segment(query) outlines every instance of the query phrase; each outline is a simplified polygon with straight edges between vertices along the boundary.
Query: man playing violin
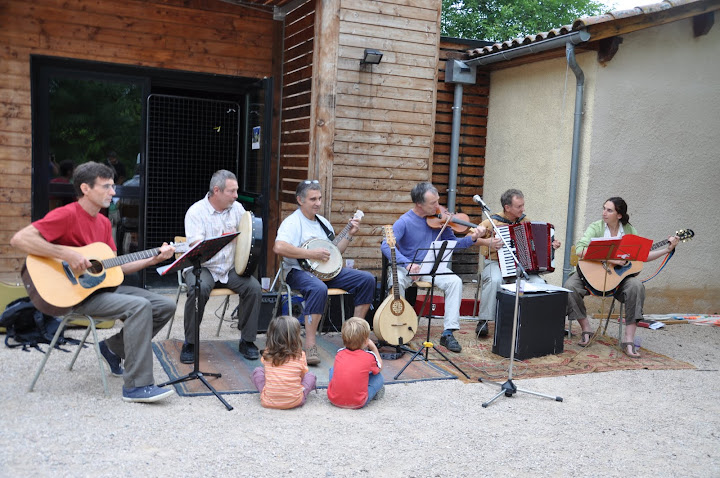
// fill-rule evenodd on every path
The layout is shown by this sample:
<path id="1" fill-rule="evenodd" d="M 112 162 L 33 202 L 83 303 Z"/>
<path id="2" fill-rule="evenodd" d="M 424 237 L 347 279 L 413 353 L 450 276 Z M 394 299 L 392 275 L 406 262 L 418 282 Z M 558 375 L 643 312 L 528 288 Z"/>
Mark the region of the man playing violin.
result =
<path id="1" fill-rule="evenodd" d="M 296 189 L 296 198 L 299 208 L 284 220 L 278 229 L 273 251 L 283 257 L 283 271 L 288 285 L 293 289 L 300 291 L 305 301 L 305 313 L 311 318 L 305 322 L 306 335 L 305 340 L 306 357 L 308 365 L 318 365 L 321 361 L 317 349 L 315 335 L 327 301 L 329 287 L 342 289 L 354 295 L 355 302 L 354 317 L 365 317 L 374 298 L 375 284 L 375 277 L 368 272 L 342 267 L 337 276 L 325 282 L 301 267 L 297 259 L 308 259 L 324 262 L 330 260 L 331 254 L 327 248 L 308 248 L 300 247 L 309 239 L 326 237 L 332 234 L 332 227 L 328 220 L 318 214 L 322 205 L 322 192 L 318 180 L 306 180 L 299 183 Z M 352 218 L 349 233 L 336 244 L 342 254 L 353 239 L 353 235 L 359 230 L 359 219 Z"/>
<path id="2" fill-rule="evenodd" d="M 476 335 L 483 336 L 488 334 L 487 322 L 495 319 L 497 302 L 496 298 L 497 292 L 503 283 L 503 279 L 499 264 L 497 251 L 504 246 L 501 238 L 493 235 L 494 230 L 488 218 L 480 224 L 488 230 L 478 242 L 482 245 L 481 252 L 485 257 L 482 275 L 482 290 L 478 324 L 476 328 Z M 517 189 L 509 189 L 502 194 L 500 202 L 503 208 L 503 213 L 491 215 L 494 224 L 498 226 L 505 226 L 530 221 L 524 213 L 525 205 L 523 193 Z M 544 280 L 538 274 L 529 274 L 529 282 L 544 284 Z M 561 241 L 553 240 L 552 245 L 553 249 L 558 249 L 561 245 Z"/>
<path id="3" fill-rule="evenodd" d="M 439 208 L 439 195 L 437 190 L 430 182 L 421 182 L 412 189 L 411 198 L 415 206 L 400 217 L 393 225 L 393 231 L 396 241 L 396 259 L 399 267 L 397 272 L 400 294 L 404 294 L 405 290 L 415 280 L 431 281 L 432 277 L 417 275 L 422 265 L 412 262 L 423 258 L 415 258 L 417 251 L 430 248 L 432 242 L 436 240 L 448 240 L 457 241 L 455 249 L 463 249 L 476 244 L 479 238 L 485 235 L 486 231 L 482 226 L 471 230 L 464 238 L 458 239 L 449 227 L 444 228 L 437 238 L 439 230 L 431 228 L 427 221 L 427 216 L 435 216 Z M 443 290 L 445 294 L 444 330 L 439 344 L 458 354 L 462 348 L 452 333 L 459 328 L 459 314 L 462 296 L 462 280 L 455 274 L 435 275 L 435 286 Z M 382 253 L 390 260 L 391 251 L 385 239 L 381 246 Z"/>

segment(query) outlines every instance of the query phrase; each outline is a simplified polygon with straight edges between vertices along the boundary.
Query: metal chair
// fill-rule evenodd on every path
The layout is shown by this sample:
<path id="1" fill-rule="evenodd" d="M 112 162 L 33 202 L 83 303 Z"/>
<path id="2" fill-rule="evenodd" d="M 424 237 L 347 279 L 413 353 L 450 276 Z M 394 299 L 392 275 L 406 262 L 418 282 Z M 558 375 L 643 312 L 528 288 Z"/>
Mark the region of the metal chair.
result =
<path id="1" fill-rule="evenodd" d="M 103 359 L 99 347 L 99 341 L 97 335 L 96 325 L 113 319 L 101 318 L 95 318 L 85 314 L 78 314 L 70 313 L 62 318 L 62 320 L 52 340 L 48 350 L 45 353 L 42 361 L 37 370 L 30 386 L 27 392 L 32 392 L 59 338 L 63 331 L 70 322 L 79 319 L 87 321 L 87 325 L 82 339 L 76 350 L 67 369 L 71 371 L 80 352 L 84 347 L 88 336 L 92 331 L 93 337 L 93 347 L 95 350 L 105 393 L 106 396 L 110 397 Z"/>
<path id="2" fill-rule="evenodd" d="M 215 297 L 220 296 L 225 297 L 222 306 L 222 311 L 216 332 L 216 336 L 220 335 L 221 326 L 225 320 L 224 318 L 228 308 L 230 296 L 237 295 L 235 292 L 227 288 L 215 288 L 210 292 L 210 297 Z M 177 271 L 178 287 L 176 297 L 176 307 L 179 302 L 179 297 L 182 292 L 187 293 L 188 288 L 182 277 L 182 271 Z M 166 339 L 169 339 L 174 319 L 174 314 L 168 324 L 167 334 Z M 183 236 L 175 236 L 175 243 L 187 242 L 187 238 Z M 181 254 L 176 254 L 176 260 L 180 255 Z"/>

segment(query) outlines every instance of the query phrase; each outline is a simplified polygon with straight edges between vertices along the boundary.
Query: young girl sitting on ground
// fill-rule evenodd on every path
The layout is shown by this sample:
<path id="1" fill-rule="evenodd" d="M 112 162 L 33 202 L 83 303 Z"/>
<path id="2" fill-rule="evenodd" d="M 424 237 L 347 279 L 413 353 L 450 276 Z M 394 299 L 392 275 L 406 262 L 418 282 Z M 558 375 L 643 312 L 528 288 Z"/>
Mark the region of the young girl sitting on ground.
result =
<path id="1" fill-rule="evenodd" d="M 261 361 L 265 368 L 259 366 L 253 371 L 252 378 L 253 382 L 260 393 L 261 405 L 266 408 L 287 409 L 298 407 L 304 404 L 308 395 L 316 386 L 316 376 L 309 372 L 305 354 L 302 348 L 300 325 L 296 318 L 289 316 L 280 316 L 271 320 L 268 327 L 266 345 L 261 357 Z"/>
<path id="2" fill-rule="evenodd" d="M 381 374 L 382 362 L 376 346 L 369 338 L 370 326 L 366 320 L 356 317 L 352 317 L 343 324 L 341 332 L 345 347 L 338 350 L 334 363 L 334 367 L 330 369 L 330 380 L 327 393 L 329 401 L 338 407 L 357 409 L 362 408 L 371 400 L 382 397 L 384 393 L 384 380 Z"/>

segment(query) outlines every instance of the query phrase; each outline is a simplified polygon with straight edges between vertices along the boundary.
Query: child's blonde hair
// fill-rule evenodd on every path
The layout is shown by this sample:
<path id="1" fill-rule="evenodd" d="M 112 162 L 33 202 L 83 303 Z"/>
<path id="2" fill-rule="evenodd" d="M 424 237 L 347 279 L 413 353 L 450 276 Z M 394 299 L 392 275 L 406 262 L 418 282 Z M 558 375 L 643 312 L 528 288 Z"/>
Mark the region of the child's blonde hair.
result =
<path id="1" fill-rule="evenodd" d="M 350 317 L 342 326 L 341 332 L 344 345 L 348 350 L 357 350 L 364 347 L 369 337 L 370 329 L 369 323 L 364 319 L 357 317 Z"/>
<path id="2" fill-rule="evenodd" d="M 292 358 L 299 359 L 302 355 L 302 346 L 299 321 L 295 318 L 291 316 L 278 316 L 270 321 L 267 332 L 266 346 L 263 352 L 263 357 L 266 361 L 270 361 L 273 366 L 279 366 L 285 363 Z"/>

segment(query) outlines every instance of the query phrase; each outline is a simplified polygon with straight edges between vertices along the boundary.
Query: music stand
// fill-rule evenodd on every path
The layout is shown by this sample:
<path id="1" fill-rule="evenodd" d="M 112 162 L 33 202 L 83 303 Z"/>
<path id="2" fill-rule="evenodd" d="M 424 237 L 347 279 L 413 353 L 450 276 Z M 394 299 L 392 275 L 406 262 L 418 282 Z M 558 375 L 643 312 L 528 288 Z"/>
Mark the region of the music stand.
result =
<path id="1" fill-rule="evenodd" d="M 199 369 L 200 327 L 201 318 L 199 313 L 200 307 L 200 289 L 202 264 L 210 259 L 237 236 L 240 232 L 234 232 L 199 242 L 169 266 L 158 270 L 162 276 L 192 265 L 193 273 L 196 278 L 194 287 L 195 297 L 195 327 L 194 366 L 193 371 L 182 377 L 157 385 L 161 387 L 191 380 L 198 379 L 223 403 L 228 411 L 234 410 L 232 406 L 215 390 L 205 378 L 205 376 L 220 378 L 223 374 L 202 372 Z"/>
<path id="2" fill-rule="evenodd" d="M 432 247 L 417 250 L 412 263 L 423 263 L 424 261 L 415 261 L 419 253 L 425 252 L 424 258 L 429 252 L 437 253 L 431 269 L 426 275 L 431 276 L 431 287 L 429 292 L 425 297 L 421 311 L 425 311 L 429 300 L 432 296 L 436 275 L 449 275 L 455 273 L 451 271 L 437 273 L 438 268 L 445 258 L 445 253 L 448 241 L 443 241 L 439 250 Z M 412 356 L 399 372 L 394 377 L 395 381 L 413 361 L 425 350 L 425 356 L 424 361 L 429 361 L 429 350 L 431 349 L 439 354 L 456 369 L 469 379 L 469 375 L 461 369 L 446 355 L 442 351 L 438 350 L 430 340 L 430 332 L 433 316 L 430 309 L 427 309 L 429 313 L 428 318 L 427 335 L 426 340 L 422 345 Z"/>
<path id="3" fill-rule="evenodd" d="M 516 265 L 516 287 L 512 331 L 511 335 L 510 360 L 507 381 L 502 384 L 487 380 L 487 382 L 500 386 L 501 390 L 491 399 L 487 402 L 481 404 L 483 408 L 487 408 L 491 403 L 504 394 L 507 397 L 511 397 L 518 391 L 562 402 L 562 398 L 558 396 L 552 396 L 517 388 L 512 380 L 512 376 L 514 360 L 519 306 L 519 299 L 522 279 L 529 280 L 529 276 L 506 240 L 500 233 L 497 226 L 490 216 L 489 209 L 485 203 L 480 198 L 480 205 L 482 206 L 483 212 L 492 226 L 496 235 L 501 238 L 505 247 L 507 247 Z M 483 382 L 483 378 L 478 378 L 478 382 Z"/>

